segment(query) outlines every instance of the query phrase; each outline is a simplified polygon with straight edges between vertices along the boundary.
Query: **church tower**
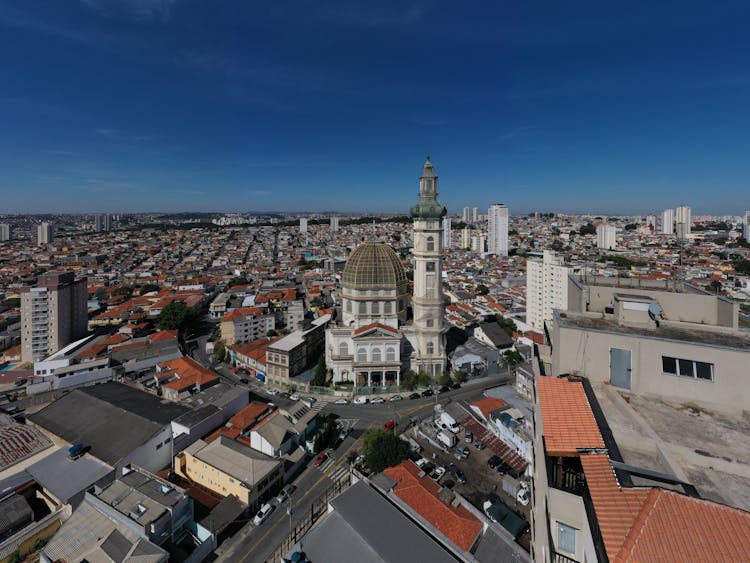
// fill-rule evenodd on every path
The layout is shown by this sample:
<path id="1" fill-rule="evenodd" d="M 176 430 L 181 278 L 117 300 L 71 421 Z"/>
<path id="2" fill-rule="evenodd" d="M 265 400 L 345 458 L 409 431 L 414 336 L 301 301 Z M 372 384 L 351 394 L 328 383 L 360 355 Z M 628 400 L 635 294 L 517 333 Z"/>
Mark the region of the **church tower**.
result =
<path id="1" fill-rule="evenodd" d="M 414 236 L 412 253 L 414 257 L 414 290 L 412 305 L 414 320 L 410 338 L 414 351 L 411 360 L 411 369 L 425 372 L 434 378 L 440 375 L 446 370 L 445 330 L 443 319 L 444 308 L 441 273 L 442 269 L 442 219 L 446 214 L 446 209 L 437 199 L 437 178 L 428 155 L 420 179 L 419 202 L 410 209 L 413 220 Z"/>

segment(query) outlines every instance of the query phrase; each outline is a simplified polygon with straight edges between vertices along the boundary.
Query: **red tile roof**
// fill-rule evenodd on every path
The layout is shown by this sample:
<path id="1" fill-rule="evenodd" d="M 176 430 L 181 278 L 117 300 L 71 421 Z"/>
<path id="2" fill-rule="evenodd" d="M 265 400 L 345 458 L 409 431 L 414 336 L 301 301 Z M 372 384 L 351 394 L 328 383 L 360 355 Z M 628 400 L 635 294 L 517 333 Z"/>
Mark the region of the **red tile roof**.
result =
<path id="1" fill-rule="evenodd" d="M 178 330 L 162 330 L 149 335 L 149 340 L 152 344 L 158 342 L 174 339 L 178 337 Z"/>
<path id="2" fill-rule="evenodd" d="M 398 483 L 393 490 L 396 495 L 462 550 L 468 551 L 474 543 L 482 529 L 482 523 L 463 506 L 454 506 L 446 504 L 438 495 L 441 487 L 426 475 L 419 477 L 421 471 L 412 461 L 407 460 L 397 466 L 385 469 L 383 473 Z"/>
<path id="3" fill-rule="evenodd" d="M 207 369 L 191 358 L 187 357 L 182 357 L 158 364 L 159 369 L 161 373 L 156 375 L 162 380 L 162 375 L 170 372 L 177 376 L 177 379 L 163 384 L 166 387 L 178 390 L 184 390 L 196 384 L 203 385 L 218 380 L 218 375 Z"/>
<path id="4" fill-rule="evenodd" d="M 221 322 L 228 322 L 232 321 L 236 319 L 244 319 L 244 318 L 262 315 L 264 311 L 261 307 L 245 307 L 241 308 L 234 309 L 228 312 L 222 317 Z"/>
<path id="5" fill-rule="evenodd" d="M 354 331 L 353 336 L 357 336 L 365 333 L 377 328 L 382 330 L 393 334 L 397 334 L 398 330 L 392 327 L 376 322 L 377 323 L 372 323 L 362 327 Z"/>
<path id="6" fill-rule="evenodd" d="M 603 440 L 581 382 L 548 376 L 536 378 L 547 454 L 555 456 L 578 456 L 578 448 L 605 448 Z"/>
<path id="7" fill-rule="evenodd" d="M 506 405 L 502 400 L 497 398 L 487 397 L 471 403 L 471 407 L 476 407 L 482 414 L 485 420 L 489 420 L 491 411 L 502 408 Z"/>

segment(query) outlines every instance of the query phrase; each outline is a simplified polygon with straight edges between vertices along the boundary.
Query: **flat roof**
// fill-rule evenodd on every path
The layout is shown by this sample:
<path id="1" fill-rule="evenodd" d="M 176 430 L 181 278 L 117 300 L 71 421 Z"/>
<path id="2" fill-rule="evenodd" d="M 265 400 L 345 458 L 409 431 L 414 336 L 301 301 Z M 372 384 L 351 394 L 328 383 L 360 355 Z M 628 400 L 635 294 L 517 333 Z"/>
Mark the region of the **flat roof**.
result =
<path id="1" fill-rule="evenodd" d="M 61 448 L 29 467 L 27 471 L 38 483 L 50 492 L 63 503 L 68 503 L 70 499 L 83 492 L 103 478 L 114 471 L 113 467 L 90 455 L 86 454 L 75 460 L 70 459 L 66 448 Z"/>

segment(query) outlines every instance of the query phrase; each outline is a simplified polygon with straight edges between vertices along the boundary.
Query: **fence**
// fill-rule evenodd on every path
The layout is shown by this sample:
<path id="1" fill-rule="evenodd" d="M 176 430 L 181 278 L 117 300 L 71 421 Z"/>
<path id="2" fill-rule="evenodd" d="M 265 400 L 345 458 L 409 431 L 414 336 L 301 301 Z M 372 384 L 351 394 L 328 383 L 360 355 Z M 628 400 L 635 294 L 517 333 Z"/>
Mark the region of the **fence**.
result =
<path id="1" fill-rule="evenodd" d="M 282 541 L 270 558 L 266 559 L 266 563 L 276 563 L 282 560 L 282 558 L 312 527 L 318 519 L 328 511 L 328 502 L 337 496 L 351 485 L 351 477 L 348 473 L 338 480 L 311 504 L 309 512 L 307 512 L 301 521 L 296 523 L 289 534 Z"/>

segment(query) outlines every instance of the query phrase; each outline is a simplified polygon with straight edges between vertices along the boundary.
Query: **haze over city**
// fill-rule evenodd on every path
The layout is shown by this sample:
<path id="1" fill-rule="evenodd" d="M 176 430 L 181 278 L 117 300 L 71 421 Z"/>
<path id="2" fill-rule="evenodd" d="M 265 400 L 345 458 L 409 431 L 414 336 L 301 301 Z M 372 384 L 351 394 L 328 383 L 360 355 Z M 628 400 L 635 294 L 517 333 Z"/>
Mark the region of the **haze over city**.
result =
<path id="1" fill-rule="evenodd" d="M 632 3 L 625 8 L 598 2 L 479 2 L 470 6 L 449 2 L 335 2 L 267 3 L 154 0 L 4 1 L 0 1 L 0 61 L 4 70 L 0 93 L 0 188 L 5 212 L 262 211 L 313 210 L 395 212 L 409 204 L 409 180 L 420 174 L 415 162 L 432 153 L 441 175 L 441 197 L 450 210 L 502 201 L 518 212 L 538 211 L 638 214 L 687 202 L 698 213 L 732 213 L 734 201 L 747 192 L 750 76 L 747 65 L 750 37 L 746 32 L 750 8 L 745 2 L 660 4 Z"/>

